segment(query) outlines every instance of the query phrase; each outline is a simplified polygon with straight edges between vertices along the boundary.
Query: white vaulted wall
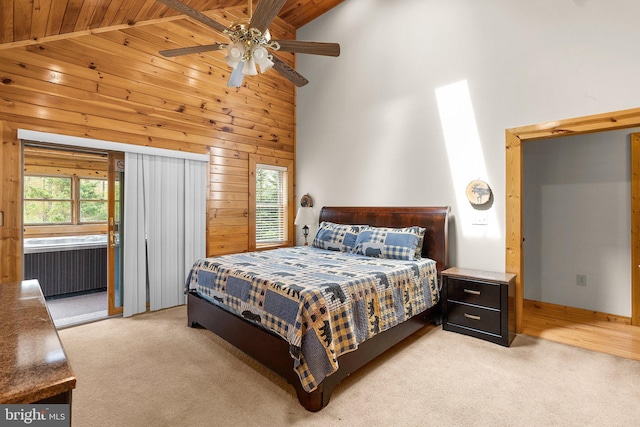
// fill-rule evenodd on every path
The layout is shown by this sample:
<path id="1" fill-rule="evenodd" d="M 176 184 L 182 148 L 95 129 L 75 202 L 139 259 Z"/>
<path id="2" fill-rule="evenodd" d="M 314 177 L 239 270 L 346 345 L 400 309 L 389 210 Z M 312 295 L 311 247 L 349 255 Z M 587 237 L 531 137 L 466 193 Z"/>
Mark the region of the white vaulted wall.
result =
<path id="1" fill-rule="evenodd" d="M 556 120 L 640 107 L 640 45 L 637 38 L 640 3 L 634 0 L 603 1 L 599 0 L 348 0 L 298 31 L 298 40 L 338 41 L 343 49 L 340 58 L 298 55 L 297 68 L 312 83 L 297 90 L 297 196 L 308 193 L 315 199 L 316 215 L 322 205 L 448 205 L 452 206 L 451 257 L 452 265 L 498 271 L 505 269 L 505 129 Z M 488 225 L 474 225 L 477 214 L 465 197 L 465 186 L 474 179 L 487 180 L 495 196 L 487 215 Z"/>

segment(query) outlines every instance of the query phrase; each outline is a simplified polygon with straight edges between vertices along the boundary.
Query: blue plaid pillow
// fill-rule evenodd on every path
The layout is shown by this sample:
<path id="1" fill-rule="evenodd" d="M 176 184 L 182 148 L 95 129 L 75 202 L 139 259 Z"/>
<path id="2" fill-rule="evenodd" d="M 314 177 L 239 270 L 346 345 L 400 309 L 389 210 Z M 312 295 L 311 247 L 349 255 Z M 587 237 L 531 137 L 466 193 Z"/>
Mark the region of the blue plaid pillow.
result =
<path id="1" fill-rule="evenodd" d="M 359 254 L 372 257 L 392 259 L 411 260 L 415 260 L 418 246 L 420 239 L 420 227 L 415 226 L 404 228 L 391 228 L 371 227 L 360 232 L 356 240 L 356 244 L 353 252 Z M 422 229 L 422 236 L 424 236 L 424 229 Z"/>
<path id="2" fill-rule="evenodd" d="M 329 250 L 345 252 L 351 252 L 356 244 L 356 239 L 361 230 L 368 228 L 368 225 L 354 225 L 336 224 L 328 221 L 324 221 L 320 224 L 312 245 L 314 247 Z"/>

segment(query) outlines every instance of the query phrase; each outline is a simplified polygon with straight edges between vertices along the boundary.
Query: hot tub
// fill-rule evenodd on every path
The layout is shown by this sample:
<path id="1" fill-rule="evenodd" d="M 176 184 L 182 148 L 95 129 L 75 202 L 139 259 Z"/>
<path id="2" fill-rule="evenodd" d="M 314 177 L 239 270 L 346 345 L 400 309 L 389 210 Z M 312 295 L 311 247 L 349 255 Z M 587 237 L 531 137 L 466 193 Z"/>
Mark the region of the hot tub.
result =
<path id="1" fill-rule="evenodd" d="M 24 254 L 34 253 L 53 252 L 98 248 L 106 248 L 107 244 L 107 234 L 101 234 L 99 235 L 65 236 L 56 237 L 34 238 L 30 238 L 24 239 Z"/>
<path id="2" fill-rule="evenodd" d="M 24 279 L 38 279 L 45 297 L 107 289 L 107 234 L 99 235 L 72 236 L 24 239 Z"/>

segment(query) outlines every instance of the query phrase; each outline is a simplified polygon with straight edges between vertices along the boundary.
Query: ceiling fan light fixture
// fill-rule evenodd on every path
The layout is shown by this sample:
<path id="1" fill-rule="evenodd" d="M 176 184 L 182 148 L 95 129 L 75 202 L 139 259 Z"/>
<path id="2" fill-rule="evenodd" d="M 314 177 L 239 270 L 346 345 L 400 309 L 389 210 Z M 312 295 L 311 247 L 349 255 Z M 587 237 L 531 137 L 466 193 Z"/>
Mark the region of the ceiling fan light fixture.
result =
<path id="1" fill-rule="evenodd" d="M 272 58 L 269 54 L 265 47 L 261 46 L 254 47 L 252 52 L 252 56 L 255 62 L 259 66 L 261 74 L 273 67 L 274 63 L 272 62 Z"/>
<path id="2" fill-rule="evenodd" d="M 241 43 L 237 42 L 236 43 L 230 44 L 226 47 L 227 51 L 227 55 L 225 58 L 229 66 L 235 69 L 239 63 L 244 61 L 246 50 L 245 46 Z"/>
<path id="3" fill-rule="evenodd" d="M 258 74 L 258 73 L 255 60 L 251 57 L 251 58 L 247 59 L 244 61 L 244 65 L 243 74 L 253 76 Z"/>
<path id="4" fill-rule="evenodd" d="M 287 2 L 287 0 L 260 0 L 254 12 L 251 0 L 247 9 L 249 17 L 236 20 L 228 27 L 183 3 L 179 0 L 157 0 L 158 2 L 203 24 L 229 37 L 230 43 L 216 43 L 205 45 L 165 50 L 158 52 L 165 57 L 169 57 L 227 49 L 226 62 L 233 70 L 229 79 L 229 87 L 239 87 L 242 83 L 242 76 L 247 75 L 257 75 L 259 67 L 260 73 L 264 73 L 271 68 L 300 88 L 310 82 L 301 75 L 291 66 L 275 55 L 268 52 L 275 51 L 331 56 L 340 56 L 340 46 L 336 43 L 311 42 L 292 40 L 271 40 L 269 27 Z"/>

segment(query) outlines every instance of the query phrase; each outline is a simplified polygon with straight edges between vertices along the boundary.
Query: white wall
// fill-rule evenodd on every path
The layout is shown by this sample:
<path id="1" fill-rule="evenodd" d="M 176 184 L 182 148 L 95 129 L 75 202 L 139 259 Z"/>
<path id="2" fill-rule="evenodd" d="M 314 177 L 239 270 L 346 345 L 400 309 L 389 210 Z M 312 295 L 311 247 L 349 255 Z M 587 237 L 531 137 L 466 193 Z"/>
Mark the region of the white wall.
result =
<path id="1" fill-rule="evenodd" d="M 343 53 L 337 58 L 298 54 L 298 70 L 312 82 L 298 91 L 297 128 L 297 196 L 308 192 L 315 200 L 316 213 L 324 205 L 451 205 L 453 218 L 451 263 L 464 267 L 504 271 L 505 249 L 505 128 L 638 107 L 640 103 L 640 44 L 637 40 L 637 18 L 640 14 L 640 2 L 633 0 L 600 1 L 594 0 L 348 0 L 298 31 L 298 40 L 339 41 Z M 479 178 L 490 183 L 496 200 L 489 211 L 489 226 L 472 225 L 474 210 L 464 197 L 466 183 Z"/>
<path id="2" fill-rule="evenodd" d="M 523 147 L 523 188 L 524 268 L 525 298 L 540 301 L 626 316 L 631 316 L 631 240 L 630 133 L 634 130 L 624 130 L 527 142 Z M 577 274 L 587 276 L 587 286 L 577 286 Z"/>

